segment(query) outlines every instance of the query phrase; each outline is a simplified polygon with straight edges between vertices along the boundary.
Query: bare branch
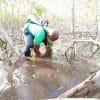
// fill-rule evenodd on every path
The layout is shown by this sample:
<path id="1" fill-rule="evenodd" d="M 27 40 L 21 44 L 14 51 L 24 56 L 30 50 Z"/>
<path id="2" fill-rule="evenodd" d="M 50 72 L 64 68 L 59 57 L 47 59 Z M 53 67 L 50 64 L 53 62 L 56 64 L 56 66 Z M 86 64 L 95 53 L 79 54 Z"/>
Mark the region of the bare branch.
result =
<path id="1" fill-rule="evenodd" d="M 97 93 L 99 91 L 100 93 L 100 85 L 98 85 L 100 82 L 100 71 L 99 71 L 95 73 L 82 82 L 78 85 L 67 91 L 63 94 L 58 97 L 59 98 L 63 98 L 76 97 L 84 97 L 90 95 L 91 93 L 92 92 L 96 89 L 98 89 Z"/>
<path id="2" fill-rule="evenodd" d="M 87 39 L 89 40 L 85 39 L 87 40 L 83 39 L 85 40 L 80 39 L 76 40 L 78 39 L 74 39 L 72 43 L 68 49 L 66 50 L 65 55 L 68 62 L 72 62 L 75 58 L 76 51 L 76 47 L 77 43 L 82 42 L 92 43 L 93 44 L 97 46 L 97 48 L 92 54 L 90 57 L 92 57 L 100 48 L 100 43 L 92 39 Z M 70 53 L 69 54 L 69 52 L 70 52 Z"/>

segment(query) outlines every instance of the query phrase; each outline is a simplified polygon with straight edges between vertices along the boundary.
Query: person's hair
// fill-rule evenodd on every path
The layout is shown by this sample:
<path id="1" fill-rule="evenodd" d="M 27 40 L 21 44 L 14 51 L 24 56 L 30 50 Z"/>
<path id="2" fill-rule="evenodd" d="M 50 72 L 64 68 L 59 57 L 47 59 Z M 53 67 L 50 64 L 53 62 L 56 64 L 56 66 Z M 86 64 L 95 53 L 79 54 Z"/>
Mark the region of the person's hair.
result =
<path id="1" fill-rule="evenodd" d="M 48 32 L 49 38 L 52 42 L 53 41 L 57 40 L 59 37 L 59 31 L 56 29 L 53 29 L 49 30 L 49 34 Z"/>

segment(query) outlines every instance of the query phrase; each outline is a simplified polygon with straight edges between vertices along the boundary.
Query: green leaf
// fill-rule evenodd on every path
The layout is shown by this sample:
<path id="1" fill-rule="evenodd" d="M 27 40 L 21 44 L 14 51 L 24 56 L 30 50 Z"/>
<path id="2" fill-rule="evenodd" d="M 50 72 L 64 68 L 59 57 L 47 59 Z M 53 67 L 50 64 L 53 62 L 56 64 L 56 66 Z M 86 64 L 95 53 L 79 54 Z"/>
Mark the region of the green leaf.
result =
<path id="1" fill-rule="evenodd" d="M 32 78 L 37 79 L 41 78 L 40 77 L 40 74 L 38 73 L 34 73 L 33 75 L 32 73 Z"/>
<path id="2" fill-rule="evenodd" d="M 0 47 L 1 47 L 5 44 L 5 40 L 4 42 L 1 38 L 0 41 Z"/>
<path id="3" fill-rule="evenodd" d="M 39 16 L 46 12 L 46 8 L 43 7 L 43 6 L 36 4 L 34 7 L 36 11 Z"/>

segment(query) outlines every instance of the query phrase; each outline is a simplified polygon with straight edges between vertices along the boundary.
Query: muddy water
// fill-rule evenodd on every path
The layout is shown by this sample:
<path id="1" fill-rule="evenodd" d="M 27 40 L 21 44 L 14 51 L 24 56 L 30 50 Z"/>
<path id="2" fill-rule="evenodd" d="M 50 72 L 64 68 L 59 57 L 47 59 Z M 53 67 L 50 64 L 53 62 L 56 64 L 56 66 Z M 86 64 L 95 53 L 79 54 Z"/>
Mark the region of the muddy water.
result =
<path id="1" fill-rule="evenodd" d="M 58 96 L 79 83 L 85 79 L 85 78 L 89 76 L 89 75 L 92 70 L 90 69 L 94 68 L 94 66 L 86 60 L 83 60 L 83 59 L 79 61 L 77 60 L 71 65 L 64 61 L 60 62 L 59 60 L 55 60 L 50 58 L 45 59 L 47 58 L 40 59 L 42 58 L 35 58 L 32 60 L 26 60 L 22 58 L 19 58 L 9 70 L 8 73 L 8 80 L 11 85 L 11 86 L 9 89 L 5 90 L 3 94 L 0 96 L 0 100 L 39 100 L 45 98 L 53 98 Z"/>
<path id="2" fill-rule="evenodd" d="M 59 44 L 59 49 L 55 49 L 55 48 L 58 48 L 58 44 L 57 43 L 57 47 L 55 46 L 53 53 L 52 58 L 35 58 L 32 60 L 27 60 L 22 57 L 18 58 L 14 64 L 10 66 L 8 71 L 7 72 L 8 74 L 7 79 L 10 87 L 7 89 L 1 92 L 0 96 L 0 100 L 37 100 L 50 98 L 54 98 L 58 96 L 74 86 L 78 84 L 89 76 L 91 72 L 92 72 L 99 69 L 92 63 L 88 59 L 78 58 L 74 61 L 73 62 L 71 65 L 67 63 L 66 58 L 65 60 L 64 51 L 62 51 L 67 49 L 63 49 L 61 44 L 60 46 Z M 64 47 L 66 47 L 66 46 L 62 46 Z"/>

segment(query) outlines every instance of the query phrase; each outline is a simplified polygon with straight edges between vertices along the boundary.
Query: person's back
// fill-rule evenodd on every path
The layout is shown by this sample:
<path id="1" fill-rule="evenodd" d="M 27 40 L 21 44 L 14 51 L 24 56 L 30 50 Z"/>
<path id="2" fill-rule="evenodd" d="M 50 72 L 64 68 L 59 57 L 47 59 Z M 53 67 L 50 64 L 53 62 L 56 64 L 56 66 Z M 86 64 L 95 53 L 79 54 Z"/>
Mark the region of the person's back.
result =
<path id="1" fill-rule="evenodd" d="M 26 32 L 29 34 L 31 34 L 34 38 L 34 44 L 39 45 L 40 45 L 40 44 L 45 38 L 45 32 L 43 28 L 41 26 L 34 23 L 26 23 L 25 27 L 24 27 Z"/>

